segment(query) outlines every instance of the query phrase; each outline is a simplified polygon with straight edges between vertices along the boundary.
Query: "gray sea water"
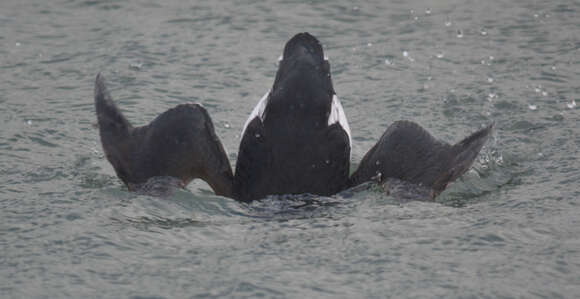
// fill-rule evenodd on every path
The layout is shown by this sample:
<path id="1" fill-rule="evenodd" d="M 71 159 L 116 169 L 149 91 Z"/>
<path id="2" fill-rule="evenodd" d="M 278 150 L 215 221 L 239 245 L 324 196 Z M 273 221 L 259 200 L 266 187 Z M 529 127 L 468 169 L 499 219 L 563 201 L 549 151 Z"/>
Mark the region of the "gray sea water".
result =
<path id="1" fill-rule="evenodd" d="M 524 0 L 364 1 L 303 1 L 1 0 L 0 9 L 0 298 L 165 298 L 230 297 L 318 298 L 578 298 L 580 294 L 580 167 L 579 158 L 580 133 L 580 5 L 579 1 Z M 352 169 L 393 120 L 415 120 L 439 138 L 451 143 L 494 121 L 497 129 L 470 171 L 433 202 L 403 201 L 371 188 L 327 198 L 296 200 L 273 198 L 247 206 L 215 195 L 205 183 L 196 181 L 167 199 L 128 193 L 104 157 L 95 125 L 93 85 L 96 74 L 103 71 L 114 97 L 133 124 L 144 125 L 160 113 L 180 103 L 199 102 L 207 108 L 234 166 L 243 122 L 261 96 L 271 87 L 284 43 L 296 33 L 307 31 L 320 38 L 331 64 L 334 85 L 344 107 L 353 134 Z"/>

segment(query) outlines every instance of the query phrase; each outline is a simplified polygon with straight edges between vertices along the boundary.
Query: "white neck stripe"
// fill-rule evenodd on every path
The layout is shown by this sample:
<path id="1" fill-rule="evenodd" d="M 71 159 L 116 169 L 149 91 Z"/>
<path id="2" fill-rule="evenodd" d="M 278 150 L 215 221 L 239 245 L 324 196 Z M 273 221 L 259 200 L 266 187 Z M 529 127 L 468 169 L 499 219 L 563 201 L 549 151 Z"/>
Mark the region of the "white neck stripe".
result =
<path id="1" fill-rule="evenodd" d="M 241 137 L 243 137 L 246 129 L 249 124 L 255 117 L 259 117 L 263 123 L 265 116 L 265 109 L 267 105 L 269 98 L 270 91 L 268 91 L 260 100 L 254 108 L 250 114 L 243 127 L 243 129 L 241 133 Z"/>
<path id="2" fill-rule="evenodd" d="M 345 130 L 348 136 L 349 140 L 349 146 L 353 147 L 352 146 L 352 141 L 350 128 L 345 114 L 342 106 L 339 99 L 336 95 L 333 95 L 332 103 L 330 113 L 328 120 L 328 124 L 329 126 L 333 124 L 338 122 L 341 127 Z"/>

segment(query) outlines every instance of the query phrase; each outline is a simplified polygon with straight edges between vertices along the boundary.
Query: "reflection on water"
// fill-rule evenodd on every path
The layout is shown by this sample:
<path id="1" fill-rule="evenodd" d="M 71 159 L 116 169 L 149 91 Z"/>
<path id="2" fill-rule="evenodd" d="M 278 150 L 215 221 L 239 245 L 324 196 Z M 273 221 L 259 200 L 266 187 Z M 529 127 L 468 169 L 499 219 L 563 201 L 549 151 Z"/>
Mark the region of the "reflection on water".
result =
<path id="1" fill-rule="evenodd" d="M 0 2 L 0 123 L 0 248 L 1 290 L 5 297 L 285 297 L 460 297 L 573 297 L 580 293 L 580 256 L 578 199 L 580 192 L 578 90 L 580 51 L 577 3 L 561 1 L 422 2 L 418 1 L 371 2 L 325 1 L 161 1 L 8 1 Z M 306 30 L 321 39 L 331 64 L 333 80 L 353 132 L 352 169 L 394 120 L 407 119 L 420 123 L 437 137 L 451 143 L 493 121 L 497 129 L 471 170 L 433 201 L 408 200 L 372 182 L 332 197 L 302 196 L 276 196 L 248 205 L 213 195 L 206 183 L 195 181 L 185 189 L 149 186 L 152 193 L 128 193 L 105 160 L 94 124 L 93 83 L 97 72 L 105 73 L 124 113 L 138 125 L 146 124 L 161 112 L 181 103 L 200 102 L 209 110 L 232 165 L 235 161 L 242 127 L 251 109 L 274 81 L 277 59 L 287 38 Z"/>

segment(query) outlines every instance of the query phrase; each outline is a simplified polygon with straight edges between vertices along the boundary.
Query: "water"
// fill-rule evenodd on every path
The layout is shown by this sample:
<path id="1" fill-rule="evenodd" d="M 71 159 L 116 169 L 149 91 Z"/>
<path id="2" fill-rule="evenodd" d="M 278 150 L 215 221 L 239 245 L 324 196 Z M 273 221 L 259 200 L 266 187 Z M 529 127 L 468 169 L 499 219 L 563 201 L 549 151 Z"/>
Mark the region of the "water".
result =
<path id="1" fill-rule="evenodd" d="M 0 294 L 2 298 L 71 297 L 177 298 L 182 297 L 403 297 L 574 298 L 580 293 L 580 209 L 576 200 L 580 194 L 579 132 L 580 68 L 580 3 L 568 1 L 329 1 L 147 1 L 3 0 L 0 5 Z M 127 193 L 104 158 L 98 137 L 92 97 L 94 77 L 101 71 L 106 75 L 113 96 L 134 125 L 143 125 L 161 112 L 180 103 L 201 102 L 209 110 L 233 166 L 244 121 L 262 95 L 271 87 L 283 45 L 293 34 L 308 30 L 321 40 L 331 63 L 334 83 L 348 117 L 353 137 L 353 169 L 390 123 L 399 119 L 415 120 L 442 139 L 453 143 L 483 125 L 496 122 L 496 131 L 471 171 L 439 197 L 436 203 L 400 200 L 371 187 L 330 198 L 271 199 L 248 206 L 215 196 L 205 183 L 197 181 L 167 199 Z"/>

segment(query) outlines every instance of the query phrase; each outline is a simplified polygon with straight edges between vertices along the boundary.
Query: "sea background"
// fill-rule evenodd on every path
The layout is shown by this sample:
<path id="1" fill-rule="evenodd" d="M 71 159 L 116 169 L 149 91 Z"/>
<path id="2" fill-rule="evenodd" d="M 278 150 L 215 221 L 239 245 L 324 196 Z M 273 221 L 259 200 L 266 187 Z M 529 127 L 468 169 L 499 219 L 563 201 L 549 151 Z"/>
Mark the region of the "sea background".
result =
<path id="1" fill-rule="evenodd" d="M 579 158 L 580 136 L 580 5 L 578 1 L 445 0 L 441 1 L 153 1 L 1 0 L 0 5 L 0 298 L 186 298 L 231 297 L 316 298 L 577 298 L 580 293 L 580 167 Z M 433 202 L 405 201 L 372 189 L 309 200 L 272 198 L 248 206 L 214 194 L 204 182 L 196 181 L 167 199 L 128 193 L 104 157 L 97 132 L 92 89 L 97 73 L 102 72 L 114 98 L 133 125 L 144 125 L 162 112 L 180 103 L 201 102 L 210 114 L 233 167 L 242 127 L 252 108 L 273 83 L 279 57 L 286 41 L 298 32 L 310 32 L 320 40 L 330 61 L 335 90 L 341 99 L 353 136 L 351 171 L 392 122 L 403 119 L 416 121 L 442 140 L 452 143 L 494 121 L 496 129 L 471 170 Z"/>

